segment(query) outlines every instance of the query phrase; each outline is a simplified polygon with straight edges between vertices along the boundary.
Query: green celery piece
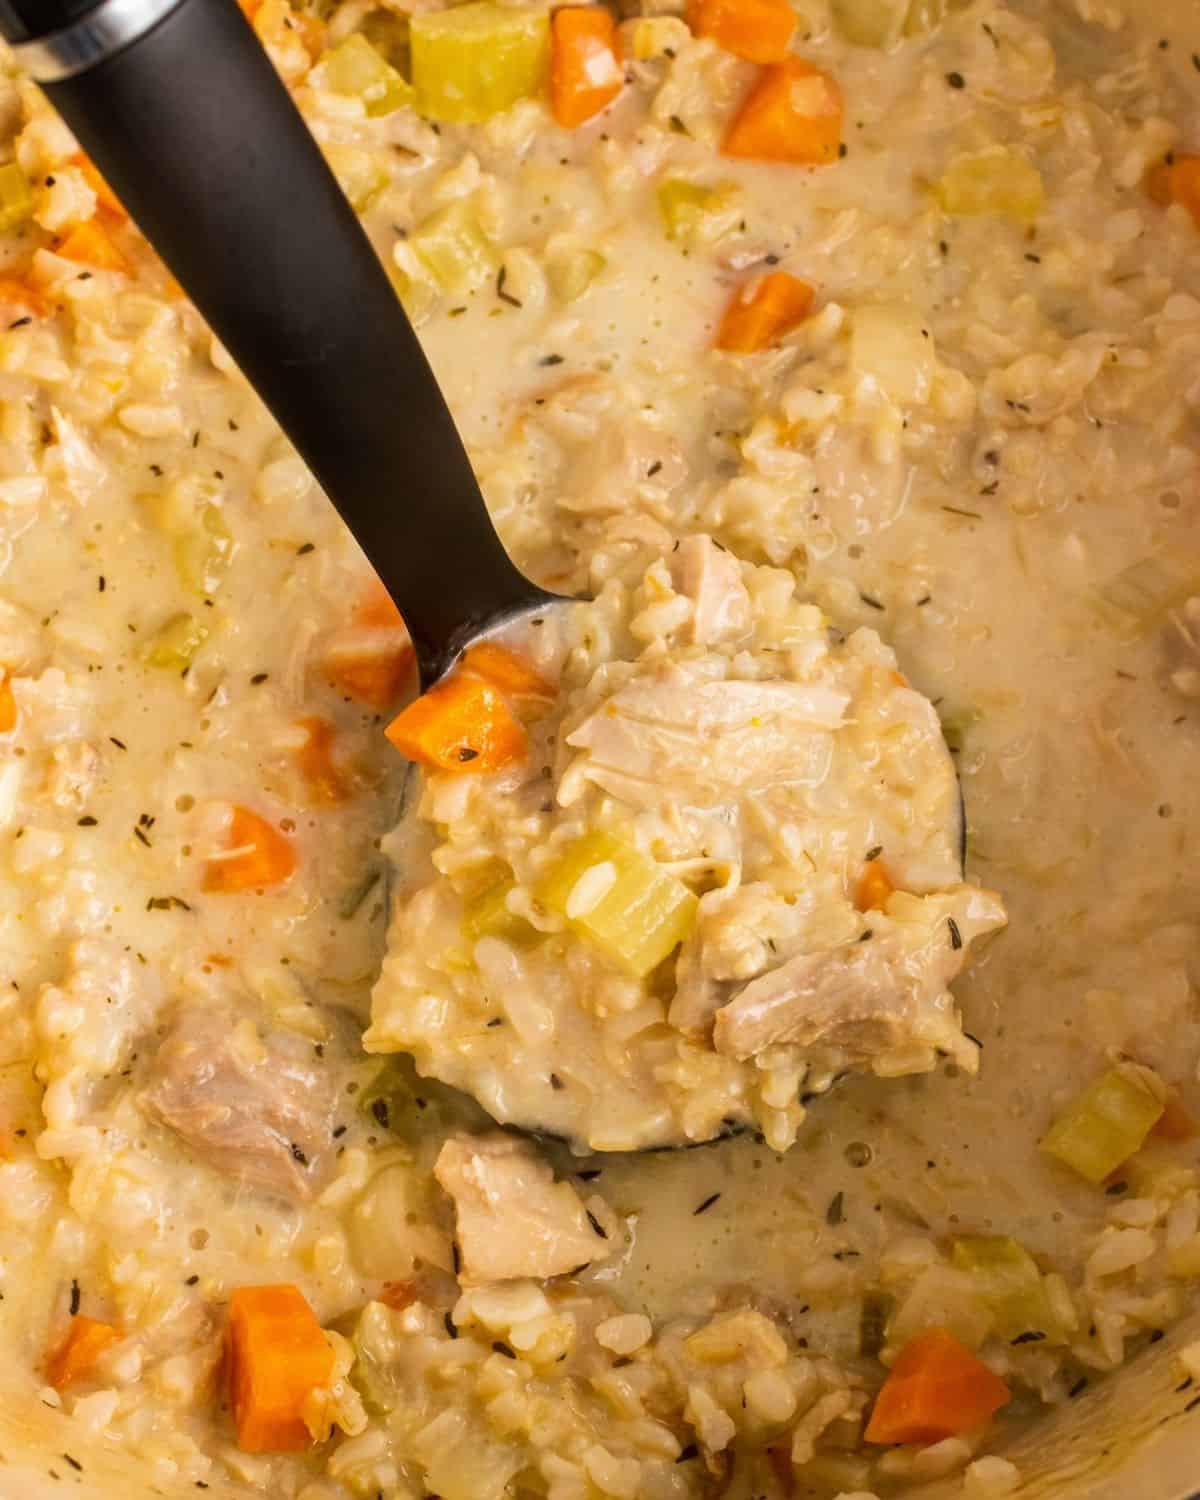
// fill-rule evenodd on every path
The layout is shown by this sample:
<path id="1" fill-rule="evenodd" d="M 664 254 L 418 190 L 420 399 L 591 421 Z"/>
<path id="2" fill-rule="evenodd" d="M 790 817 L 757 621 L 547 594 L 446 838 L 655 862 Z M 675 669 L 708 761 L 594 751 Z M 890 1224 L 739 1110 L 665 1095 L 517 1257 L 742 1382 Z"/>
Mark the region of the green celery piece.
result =
<path id="1" fill-rule="evenodd" d="M 695 228 L 704 214 L 719 206 L 723 195 L 721 189 L 701 185 L 684 178 L 668 178 L 659 183 L 657 190 L 658 204 L 668 239 L 675 241 L 686 239 Z"/>
<path id="2" fill-rule="evenodd" d="M 550 261 L 546 269 L 547 279 L 554 294 L 563 302 L 571 302 L 583 295 L 606 266 L 606 259 L 595 250 L 579 249 L 567 253 Z"/>
<path id="3" fill-rule="evenodd" d="M 1096 1185 L 1139 1150 L 1164 1110 L 1164 1101 L 1151 1085 L 1149 1071 L 1125 1063 L 1108 1071 L 1081 1093 L 1041 1140 L 1041 1149 Z"/>
<path id="4" fill-rule="evenodd" d="M 457 296 L 468 295 L 492 280 L 495 264 L 493 254 L 467 202 L 458 200 L 437 211 L 414 230 L 410 238 L 412 248 L 438 284 L 445 292 Z"/>
<path id="5" fill-rule="evenodd" d="M 388 185 L 389 175 L 386 167 L 376 154 L 360 147 L 332 143 L 324 147 L 324 154 L 343 192 L 356 212 L 362 213 L 375 195 Z"/>
<path id="6" fill-rule="evenodd" d="M 321 79 L 331 92 L 361 98 L 368 116 L 375 117 L 390 113 L 414 101 L 414 89 L 363 35 L 354 33 L 327 54 L 320 64 Z"/>
<path id="7" fill-rule="evenodd" d="M 954 1240 L 951 1252 L 953 1264 L 973 1277 L 979 1288 L 979 1294 L 995 1315 L 997 1332 L 1003 1338 L 1012 1339 L 1029 1332 L 1041 1332 L 1049 1343 L 1062 1342 L 1065 1336 L 1047 1296 L 1040 1271 L 1030 1254 L 1013 1238 L 994 1236 L 982 1236 Z"/>
<path id="8" fill-rule="evenodd" d="M 1040 173 L 1022 154 L 1002 147 L 988 147 L 981 151 L 956 157 L 951 161 L 935 189 L 944 212 L 952 216 L 1002 215 L 1027 224 L 1035 220 L 1044 205 L 1044 192 Z"/>
<path id="9" fill-rule="evenodd" d="M 479 0 L 445 10 L 417 12 L 410 20 L 411 67 L 418 112 L 429 119 L 454 123 L 480 123 L 508 109 L 522 99 L 540 94 L 547 84 L 550 56 L 550 26 L 548 12 L 527 7 L 510 7 Z"/>
<path id="10" fill-rule="evenodd" d="M 351 1338 L 355 1359 L 349 1377 L 372 1415 L 387 1416 L 400 1402 L 403 1389 L 396 1353 L 398 1346 L 392 1327 L 392 1311 L 381 1302 L 369 1301 L 361 1313 Z"/>
<path id="11" fill-rule="evenodd" d="M 837 30 L 844 39 L 856 45 L 884 49 L 890 48 L 900 40 L 908 16 L 910 0 L 833 0 L 833 18 Z"/>
<path id="12" fill-rule="evenodd" d="M 466 904 L 462 924 L 462 932 L 465 939 L 472 943 L 485 936 L 494 936 L 520 945 L 534 936 L 534 930 L 526 920 L 510 910 L 506 899 L 517 883 L 511 878 L 501 878 Z"/>
<path id="13" fill-rule="evenodd" d="M 535 895 L 544 905 L 566 917 L 581 932 L 635 976 L 643 977 L 659 964 L 685 939 L 695 920 L 698 899 L 683 884 L 623 839 L 606 832 L 593 832 L 570 846 L 541 882 Z M 598 867 L 610 865 L 615 878 L 591 908 L 571 915 L 572 898 L 582 878 Z"/>
<path id="14" fill-rule="evenodd" d="M 147 665 L 159 668 L 183 671 L 188 667 L 208 636 L 208 628 L 190 613 L 179 613 L 168 620 L 148 643 L 143 652 L 143 658 Z"/>
<path id="15" fill-rule="evenodd" d="M 202 596 L 211 596 L 217 589 L 231 562 L 233 550 L 233 535 L 220 507 L 205 503 L 200 512 L 196 524 L 176 538 L 173 551 L 177 572 L 184 587 L 193 593 Z"/>
<path id="16" fill-rule="evenodd" d="M 0 230 L 9 230 L 30 217 L 34 206 L 33 197 L 29 182 L 16 162 L 0 166 Z"/>

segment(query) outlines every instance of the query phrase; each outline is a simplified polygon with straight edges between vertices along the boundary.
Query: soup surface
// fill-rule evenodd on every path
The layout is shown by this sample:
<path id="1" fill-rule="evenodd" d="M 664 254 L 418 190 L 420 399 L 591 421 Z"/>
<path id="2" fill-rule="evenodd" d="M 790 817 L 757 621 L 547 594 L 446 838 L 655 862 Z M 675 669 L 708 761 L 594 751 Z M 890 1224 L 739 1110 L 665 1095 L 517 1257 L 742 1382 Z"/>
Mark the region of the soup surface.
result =
<path id="1" fill-rule="evenodd" d="M 237 1479 L 281 1500 L 882 1496 L 948 1474 L 973 1498 L 1016 1488 L 1005 1436 L 1104 1378 L 1184 1313 L 1200 1264 L 1198 952 L 1192 872 L 1200 695 L 1200 118 L 1174 49 L 1132 28 L 1133 0 L 817 0 L 562 10 L 257 0 L 249 14 L 418 323 L 507 546 L 532 577 L 594 600 L 526 625 L 458 672 L 467 720 L 412 708 L 411 654 L 399 615 L 301 463 L 37 90 L 13 73 L 0 81 L 0 918 L 7 972 L 0 996 L 0 1320 L 8 1364 L 79 1429 L 213 1495 Z"/>

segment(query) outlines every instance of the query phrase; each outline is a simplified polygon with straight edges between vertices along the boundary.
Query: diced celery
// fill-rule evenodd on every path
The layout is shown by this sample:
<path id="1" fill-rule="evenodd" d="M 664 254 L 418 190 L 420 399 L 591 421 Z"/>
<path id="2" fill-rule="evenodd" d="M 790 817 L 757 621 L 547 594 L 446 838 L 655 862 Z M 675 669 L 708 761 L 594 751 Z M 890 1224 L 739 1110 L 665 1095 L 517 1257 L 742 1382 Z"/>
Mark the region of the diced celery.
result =
<path id="1" fill-rule="evenodd" d="M 1023 222 L 1031 222 L 1043 208 L 1044 194 L 1040 173 L 1022 154 L 997 146 L 954 158 L 937 185 L 937 195 L 944 211 L 951 216 L 1001 215 Z"/>
<path id="2" fill-rule="evenodd" d="M 504 111 L 522 99 L 541 93 L 547 82 L 550 54 L 549 14 L 546 10 L 499 5 L 486 0 L 478 0 L 444 10 L 418 12 L 410 18 L 411 66 L 418 111 L 429 119 L 458 123 L 482 122 Z"/>
<path id="3" fill-rule="evenodd" d="M 375 195 L 388 185 L 389 174 L 384 163 L 375 152 L 359 147 L 334 143 L 324 147 L 324 154 L 343 192 L 356 212 L 362 213 Z"/>
<path id="4" fill-rule="evenodd" d="M 889 48 L 898 42 L 903 32 L 909 8 L 909 0 L 833 0 L 833 18 L 838 31 L 845 40 L 860 46 L 879 48 Z"/>
<path id="5" fill-rule="evenodd" d="M 1123 1063 L 1110 1070 L 1088 1087 L 1052 1126 L 1041 1142 L 1041 1149 L 1069 1167 L 1090 1182 L 1097 1184 L 1138 1151 L 1165 1108 L 1165 1093 L 1150 1070 Z"/>
<path id="6" fill-rule="evenodd" d="M 495 262 L 490 248 L 467 202 L 459 199 L 434 213 L 413 232 L 409 242 L 422 263 L 445 292 L 457 296 L 468 295 L 490 281 L 495 273 Z"/>
<path id="7" fill-rule="evenodd" d="M 936 368 L 935 346 L 927 323 L 913 307 L 899 302 L 859 307 L 853 315 L 850 348 L 850 365 L 859 374 L 871 376 L 892 400 L 907 405 L 923 403 L 928 398 Z"/>
<path id="8" fill-rule="evenodd" d="M 376 1415 L 386 1415 L 399 1404 L 403 1387 L 400 1377 L 402 1348 L 393 1331 L 391 1309 L 379 1302 L 369 1302 L 360 1315 L 351 1338 L 355 1359 L 350 1374 L 351 1381 L 358 1390 L 369 1410 Z"/>
<path id="9" fill-rule="evenodd" d="M 485 936 L 492 936 L 519 944 L 534 936 L 534 930 L 526 920 L 510 910 L 506 900 L 516 884 L 512 878 L 503 878 L 488 887 L 466 904 L 462 924 L 463 937 L 472 943 Z"/>
<path id="10" fill-rule="evenodd" d="M 547 265 L 546 272 L 551 289 L 561 301 L 571 302 L 583 295 L 606 266 L 606 259 L 597 252 L 589 249 L 577 249 L 551 259 Z"/>
<path id="11" fill-rule="evenodd" d="M 216 591 L 231 562 L 233 550 L 233 536 L 222 510 L 214 504 L 204 504 L 194 525 L 177 537 L 174 544 L 174 555 L 177 572 L 184 587 L 197 595 L 210 596 Z"/>
<path id="12" fill-rule="evenodd" d="M 972 1276 L 978 1285 L 979 1294 L 995 1316 L 997 1334 L 1011 1340 L 1027 1333 L 1041 1333 L 1047 1342 L 1062 1343 L 1065 1333 L 1048 1296 L 1038 1267 L 1025 1248 L 1012 1238 L 985 1236 L 955 1240 L 951 1252 L 954 1265 Z"/>
<path id="13" fill-rule="evenodd" d="M 208 636 L 208 628 L 190 613 L 180 613 L 170 618 L 146 645 L 143 652 L 143 660 L 152 667 L 181 671 L 188 667 Z"/>
<path id="14" fill-rule="evenodd" d="M 1093 598 L 1100 611 L 1115 629 L 1133 635 L 1144 633 L 1162 622 L 1171 610 L 1179 607 L 1190 597 L 1200 593 L 1200 563 L 1160 554 L 1143 558 L 1125 567 L 1093 590 Z"/>
<path id="15" fill-rule="evenodd" d="M 608 832 L 594 832 L 572 845 L 543 879 L 535 893 L 543 904 L 567 918 L 574 926 L 635 975 L 643 976 L 669 955 L 687 935 L 695 921 L 697 898 L 684 885 L 627 842 Z"/>
<path id="16" fill-rule="evenodd" d="M 657 190 L 658 203 L 668 239 L 677 240 L 686 239 L 695 229 L 704 215 L 720 206 L 724 196 L 722 190 L 715 187 L 701 185 L 684 178 L 668 178 L 659 183 Z"/>
<path id="17" fill-rule="evenodd" d="M 354 33 L 327 54 L 319 65 L 317 82 L 332 92 L 361 99 L 368 115 L 374 117 L 390 113 L 412 102 L 414 97 L 414 89 L 363 35 Z"/>
<path id="18" fill-rule="evenodd" d="M 0 166 L 0 230 L 9 230 L 30 217 L 33 211 L 34 203 L 29 182 L 21 168 L 15 162 Z"/>
<path id="19" fill-rule="evenodd" d="M 673 56 L 691 39 L 691 34 L 681 16 L 663 15 L 653 15 L 631 19 L 627 27 L 628 49 L 622 41 L 623 53 L 636 61 L 646 61 L 666 55 Z"/>

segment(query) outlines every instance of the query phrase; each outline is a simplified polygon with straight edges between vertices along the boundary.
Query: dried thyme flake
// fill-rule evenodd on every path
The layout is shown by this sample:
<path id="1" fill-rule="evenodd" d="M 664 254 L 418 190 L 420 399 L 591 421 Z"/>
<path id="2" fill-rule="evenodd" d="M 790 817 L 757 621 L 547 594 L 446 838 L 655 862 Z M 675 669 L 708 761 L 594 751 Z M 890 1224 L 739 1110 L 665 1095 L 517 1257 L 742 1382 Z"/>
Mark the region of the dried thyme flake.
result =
<path id="1" fill-rule="evenodd" d="M 505 286 L 507 278 L 507 267 L 501 266 L 498 273 L 496 283 L 496 294 L 499 299 L 519 310 L 523 305 L 520 300 L 505 290 Z"/>

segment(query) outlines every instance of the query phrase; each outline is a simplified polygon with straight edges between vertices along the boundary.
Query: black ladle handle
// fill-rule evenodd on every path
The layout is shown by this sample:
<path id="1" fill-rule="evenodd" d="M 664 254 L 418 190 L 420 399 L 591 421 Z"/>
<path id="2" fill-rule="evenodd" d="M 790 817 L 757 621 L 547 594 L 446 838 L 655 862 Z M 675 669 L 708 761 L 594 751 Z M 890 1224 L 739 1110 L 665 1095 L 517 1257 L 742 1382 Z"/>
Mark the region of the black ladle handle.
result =
<path id="1" fill-rule="evenodd" d="M 265 52 L 233 0 L 101 0 L 89 10 L 82 0 L 0 0 L 0 27 L 19 45 L 18 55 L 36 60 L 46 93 L 304 458 L 357 537 L 405 616 L 426 682 L 440 674 L 466 639 L 486 625 L 548 597 L 515 568 L 492 529 L 465 451 L 412 327 L 379 260 Z M 54 78 L 54 36 L 78 35 L 90 18 L 128 24 L 135 38 L 112 50 L 66 76 Z M 137 7 L 150 19 L 149 29 L 136 35 Z"/>

